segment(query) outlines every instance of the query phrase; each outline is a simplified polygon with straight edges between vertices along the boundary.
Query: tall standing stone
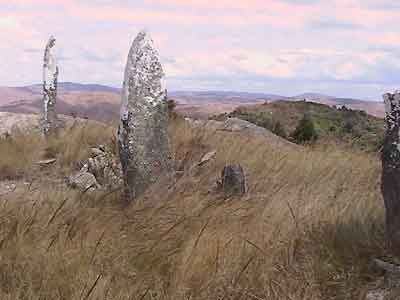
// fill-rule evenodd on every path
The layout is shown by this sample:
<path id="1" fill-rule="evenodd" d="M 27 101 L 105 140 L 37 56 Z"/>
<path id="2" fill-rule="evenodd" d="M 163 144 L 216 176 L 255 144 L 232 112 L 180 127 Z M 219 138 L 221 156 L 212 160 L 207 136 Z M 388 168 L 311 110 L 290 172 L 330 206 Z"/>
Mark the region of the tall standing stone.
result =
<path id="1" fill-rule="evenodd" d="M 46 46 L 44 54 L 43 73 L 43 101 L 41 121 L 41 128 L 44 134 L 50 133 L 57 125 L 57 116 L 55 108 L 57 97 L 57 83 L 59 71 L 56 60 L 56 58 L 53 52 L 53 48 L 55 45 L 56 39 L 51 35 Z"/>
<path id="2" fill-rule="evenodd" d="M 382 155 L 382 190 L 386 212 L 386 232 L 388 241 L 390 246 L 395 253 L 400 254 L 400 91 L 396 91 L 394 94 L 388 93 L 383 96 L 385 104 L 386 114 L 386 130 Z"/>
<path id="3" fill-rule="evenodd" d="M 167 93 L 163 83 L 164 72 L 157 51 L 154 47 L 153 41 L 146 32 L 140 32 L 133 42 L 128 57 L 125 72 L 120 113 L 120 122 L 118 134 L 120 158 L 124 177 L 125 195 L 130 201 L 144 192 L 149 185 L 155 182 L 162 176 L 171 172 L 172 168 L 167 128 L 168 124 L 168 110 L 166 98 Z"/>

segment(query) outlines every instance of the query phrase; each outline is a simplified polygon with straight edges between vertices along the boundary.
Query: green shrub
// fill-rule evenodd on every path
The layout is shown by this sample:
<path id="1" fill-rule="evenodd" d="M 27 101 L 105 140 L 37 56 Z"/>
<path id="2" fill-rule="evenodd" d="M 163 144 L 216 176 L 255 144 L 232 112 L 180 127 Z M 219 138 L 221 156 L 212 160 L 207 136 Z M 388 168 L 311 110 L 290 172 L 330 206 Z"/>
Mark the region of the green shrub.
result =
<path id="1" fill-rule="evenodd" d="M 294 139 L 296 143 L 300 143 L 313 142 L 317 140 L 318 136 L 313 122 L 309 117 L 305 116 L 299 121 L 299 123 L 295 130 L 292 134 L 292 138 Z"/>
<path id="2" fill-rule="evenodd" d="M 354 124 L 352 122 L 348 121 L 347 120 L 343 127 L 344 134 L 345 133 L 352 133 L 354 128 Z"/>
<path id="3" fill-rule="evenodd" d="M 277 121 L 274 126 L 272 132 L 279 136 L 283 138 L 287 138 L 287 135 L 285 130 L 283 126 L 280 121 Z"/>

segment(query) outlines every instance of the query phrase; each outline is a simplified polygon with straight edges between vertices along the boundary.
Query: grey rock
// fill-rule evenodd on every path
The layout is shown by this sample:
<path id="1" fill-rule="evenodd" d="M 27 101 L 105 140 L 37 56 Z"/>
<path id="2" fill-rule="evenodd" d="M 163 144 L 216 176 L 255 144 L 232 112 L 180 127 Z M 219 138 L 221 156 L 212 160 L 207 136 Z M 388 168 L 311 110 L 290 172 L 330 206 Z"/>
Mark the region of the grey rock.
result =
<path id="1" fill-rule="evenodd" d="M 55 158 L 50 158 L 52 159 L 41 160 L 36 162 L 36 164 L 40 165 L 41 166 L 47 166 L 55 163 L 58 160 Z"/>
<path id="2" fill-rule="evenodd" d="M 125 72 L 120 113 L 120 123 L 118 133 L 119 152 L 122 166 L 126 199 L 131 200 L 143 193 L 149 185 L 157 181 L 161 176 L 172 173 L 172 166 L 167 129 L 168 125 L 168 108 L 166 99 L 167 93 L 163 83 L 164 72 L 160 62 L 159 55 L 154 46 L 153 41 L 146 32 L 140 32 L 133 42 L 128 57 Z"/>
<path id="3" fill-rule="evenodd" d="M 89 171 L 89 167 L 88 163 L 85 163 L 82 167 L 80 171 L 81 172 L 88 172 Z"/>
<path id="4" fill-rule="evenodd" d="M 266 129 L 262 127 L 256 125 L 252 123 L 238 118 L 233 117 L 225 120 L 226 121 L 206 120 L 197 120 L 186 118 L 185 119 L 188 125 L 193 128 L 200 129 L 204 129 L 208 131 L 224 131 L 241 134 L 241 133 L 263 139 L 270 144 L 280 147 L 281 146 L 286 146 L 298 149 L 302 147 L 278 136 Z"/>
<path id="5" fill-rule="evenodd" d="M 119 187 L 123 185 L 122 170 L 121 164 L 118 158 L 111 150 L 107 147 L 103 145 L 99 145 L 99 146 L 91 148 L 92 157 L 88 159 L 87 164 L 88 168 L 88 172 L 94 174 L 98 182 L 105 188 L 115 188 Z"/>
<path id="6" fill-rule="evenodd" d="M 92 173 L 96 178 L 102 178 L 103 176 L 103 171 L 106 165 L 108 164 L 107 159 L 105 155 L 100 155 L 93 158 L 89 158 L 87 162 L 88 168 L 88 172 Z"/>
<path id="7" fill-rule="evenodd" d="M 221 182 L 221 186 L 225 193 L 232 194 L 237 194 L 242 195 L 246 193 L 247 189 L 246 178 L 243 169 L 240 165 L 226 165 L 222 171 L 221 178 L 222 176 Z"/>
<path id="8" fill-rule="evenodd" d="M 382 300 L 399 299 L 400 293 L 400 266 L 391 262 L 380 260 L 382 259 L 373 259 L 373 265 L 376 269 L 384 272 L 384 276 L 377 279 L 373 284 L 373 288 L 368 288 L 363 299 L 368 300 Z"/>
<path id="9" fill-rule="evenodd" d="M 224 123 L 224 130 L 233 132 L 249 130 L 256 134 L 264 134 L 267 130 L 264 128 L 256 125 L 250 122 L 237 118 L 228 118 Z"/>
<path id="10" fill-rule="evenodd" d="M 400 91 L 393 94 L 388 93 L 383 96 L 386 112 L 386 129 L 382 154 L 382 170 L 381 187 L 385 205 L 386 219 L 386 234 L 390 246 L 393 252 L 399 255 L 400 253 Z"/>
<path id="11" fill-rule="evenodd" d="M 120 164 L 116 157 L 111 153 L 106 151 L 105 147 L 103 146 L 104 152 L 98 148 L 93 148 L 90 150 L 98 149 L 98 151 L 94 151 L 97 155 L 94 157 L 89 158 L 78 173 L 69 177 L 68 182 L 70 186 L 85 191 L 87 190 L 92 191 L 98 189 L 115 189 L 123 185 L 122 174 L 122 169 Z"/>
<path id="12" fill-rule="evenodd" d="M 52 36 L 51 36 L 45 48 L 44 56 L 43 69 L 43 102 L 40 125 L 43 133 L 48 134 L 56 128 L 58 123 L 56 111 L 57 89 L 58 78 L 59 70 L 57 64 L 56 58 L 52 50 L 55 45 L 56 39 Z"/>
<path id="13" fill-rule="evenodd" d="M 84 192 L 89 191 L 93 191 L 101 188 L 100 184 L 97 181 L 94 175 L 90 173 L 85 171 L 85 169 L 83 169 L 76 174 L 69 177 L 68 179 L 68 183 L 72 188 L 76 188 Z"/>
<path id="14" fill-rule="evenodd" d="M 109 188 L 115 188 L 123 185 L 122 169 L 121 169 L 119 163 L 118 165 L 116 161 L 111 164 L 109 164 L 105 167 L 103 172 L 104 176 L 104 185 Z"/>
<path id="15" fill-rule="evenodd" d="M 225 122 L 222 130 L 232 132 L 237 132 L 261 138 L 270 144 L 278 147 L 283 146 L 288 146 L 292 148 L 300 148 L 302 147 L 272 133 L 271 131 L 247 121 L 237 118 L 228 118 Z M 214 120 L 214 126 L 216 126 Z"/>
<path id="16" fill-rule="evenodd" d="M 6 181 L 2 181 L 4 182 L 0 182 L 0 196 L 3 196 L 13 192 L 16 188 L 16 184 L 12 182 Z"/>
<path id="17" fill-rule="evenodd" d="M 116 158 L 103 152 L 104 153 L 93 158 L 89 158 L 87 164 L 87 171 L 93 174 L 97 180 L 103 187 L 108 188 L 114 188 L 121 185 L 123 183 L 122 178 L 122 172 L 121 167 Z"/>
<path id="18" fill-rule="evenodd" d="M 205 154 L 201 159 L 198 164 L 198 166 L 201 166 L 205 164 L 211 160 L 214 159 L 217 153 L 217 151 L 213 150 L 215 151 L 211 151 Z"/>
<path id="19" fill-rule="evenodd" d="M 370 291 L 366 293 L 365 300 L 384 300 L 386 299 L 389 292 L 387 289 L 375 289 L 377 290 Z"/>
<path id="20" fill-rule="evenodd" d="M 206 129 L 211 130 L 216 130 L 214 131 L 220 130 L 224 130 L 225 126 L 224 122 L 213 120 L 208 120 L 204 126 Z"/>
<path id="21" fill-rule="evenodd" d="M 90 150 L 92 158 L 93 157 L 95 157 L 100 155 L 104 155 L 105 153 L 102 149 L 98 148 L 91 148 Z"/>

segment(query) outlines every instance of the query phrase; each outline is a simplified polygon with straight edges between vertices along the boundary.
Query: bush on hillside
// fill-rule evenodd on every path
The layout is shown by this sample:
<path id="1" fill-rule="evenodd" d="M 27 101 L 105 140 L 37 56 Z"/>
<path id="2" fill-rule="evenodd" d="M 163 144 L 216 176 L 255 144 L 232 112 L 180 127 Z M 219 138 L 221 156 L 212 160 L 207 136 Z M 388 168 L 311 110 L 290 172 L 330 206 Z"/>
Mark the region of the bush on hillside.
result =
<path id="1" fill-rule="evenodd" d="M 314 142 L 317 140 L 318 136 L 316 131 L 314 125 L 313 121 L 308 117 L 304 116 L 299 122 L 295 130 L 292 134 L 292 138 L 296 141 L 295 142 L 300 144 L 310 142 Z"/>
<path id="2" fill-rule="evenodd" d="M 287 135 L 285 130 L 283 126 L 280 121 L 277 121 L 274 126 L 272 130 L 272 132 L 279 136 L 283 138 L 287 138 Z"/>
<path id="3" fill-rule="evenodd" d="M 352 133 L 354 128 L 354 124 L 350 121 L 346 121 L 343 127 L 344 134 L 345 133 L 350 133 L 348 134 Z"/>

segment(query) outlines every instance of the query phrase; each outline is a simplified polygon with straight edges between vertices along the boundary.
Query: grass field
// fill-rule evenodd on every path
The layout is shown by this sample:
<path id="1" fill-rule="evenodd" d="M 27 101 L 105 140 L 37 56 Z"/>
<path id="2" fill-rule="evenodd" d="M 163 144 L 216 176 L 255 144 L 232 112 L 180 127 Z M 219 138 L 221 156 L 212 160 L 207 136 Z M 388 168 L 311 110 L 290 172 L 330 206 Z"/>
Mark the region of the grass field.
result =
<path id="1" fill-rule="evenodd" d="M 120 191 L 87 195 L 68 189 L 62 182 L 63 176 L 75 169 L 87 155 L 89 147 L 101 143 L 110 143 L 114 147 L 114 130 L 90 126 L 74 128 L 47 142 L 34 134 L 18 136 L 11 141 L 0 141 L 0 178 L 23 183 L 14 192 L 0 197 L 0 299 L 233 299 L 357 299 L 378 276 L 370 267 L 371 258 L 390 256 L 384 244 L 384 213 L 380 190 L 380 162 L 377 155 L 354 150 L 348 151 L 329 145 L 311 148 L 278 148 L 267 141 L 246 135 L 191 127 L 180 118 L 176 118 L 171 126 L 171 140 L 175 159 L 183 172 L 171 187 L 161 183 L 152 187 L 142 198 L 127 206 L 120 199 Z M 241 163 L 247 175 L 249 191 L 243 198 L 227 198 L 213 188 L 222 168 L 226 163 Z M 57 164 L 44 170 L 34 165 L 35 160 L 49 156 L 58 156 Z M 200 167 L 193 167 L 203 154 L 215 149 L 217 153 L 216 159 Z"/>

